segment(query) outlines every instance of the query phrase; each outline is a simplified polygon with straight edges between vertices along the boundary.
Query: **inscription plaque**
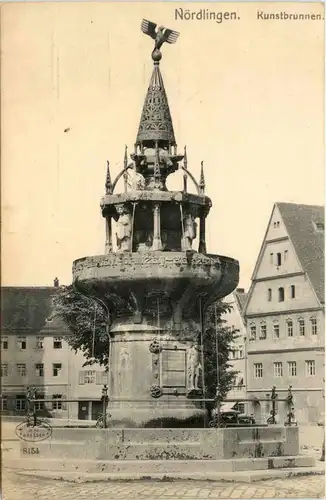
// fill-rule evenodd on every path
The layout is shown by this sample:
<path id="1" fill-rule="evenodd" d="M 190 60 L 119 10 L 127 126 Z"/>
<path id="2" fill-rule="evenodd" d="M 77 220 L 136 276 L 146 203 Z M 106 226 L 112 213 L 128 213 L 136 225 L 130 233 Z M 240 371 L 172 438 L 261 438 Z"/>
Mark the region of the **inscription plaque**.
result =
<path id="1" fill-rule="evenodd" d="M 162 364 L 161 362 L 162 370 L 162 387 L 186 387 L 186 350 L 171 350 L 167 349 L 162 351 L 161 356 Z"/>

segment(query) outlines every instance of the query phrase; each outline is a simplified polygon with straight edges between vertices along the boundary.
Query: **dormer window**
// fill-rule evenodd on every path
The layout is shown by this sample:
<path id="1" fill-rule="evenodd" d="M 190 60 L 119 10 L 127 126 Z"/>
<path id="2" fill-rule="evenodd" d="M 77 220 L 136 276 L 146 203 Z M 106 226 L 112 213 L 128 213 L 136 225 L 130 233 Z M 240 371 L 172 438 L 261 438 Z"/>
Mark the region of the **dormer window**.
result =
<path id="1" fill-rule="evenodd" d="M 324 222 L 322 221 L 313 221 L 313 223 L 314 227 L 317 232 L 324 232 Z"/>
<path id="2" fill-rule="evenodd" d="M 62 347 L 62 338 L 60 337 L 54 337 L 53 340 L 53 348 L 56 349 L 61 349 Z"/>

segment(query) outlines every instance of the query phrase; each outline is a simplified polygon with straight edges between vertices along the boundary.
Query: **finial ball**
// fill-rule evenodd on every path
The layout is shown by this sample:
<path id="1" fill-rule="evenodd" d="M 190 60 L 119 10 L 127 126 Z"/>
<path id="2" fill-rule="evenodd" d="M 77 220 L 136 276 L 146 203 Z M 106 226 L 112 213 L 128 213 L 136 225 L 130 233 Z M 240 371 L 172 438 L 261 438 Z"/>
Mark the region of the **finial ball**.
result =
<path id="1" fill-rule="evenodd" d="M 154 62 L 159 62 L 162 58 L 162 52 L 161 54 L 160 50 L 156 49 L 152 52 L 152 58 Z"/>

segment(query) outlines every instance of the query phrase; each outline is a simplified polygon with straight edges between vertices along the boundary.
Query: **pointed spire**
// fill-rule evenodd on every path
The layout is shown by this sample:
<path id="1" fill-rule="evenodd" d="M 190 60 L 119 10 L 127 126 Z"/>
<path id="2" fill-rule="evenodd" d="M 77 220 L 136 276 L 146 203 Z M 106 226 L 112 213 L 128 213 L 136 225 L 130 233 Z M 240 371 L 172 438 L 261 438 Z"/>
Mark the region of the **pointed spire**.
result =
<path id="1" fill-rule="evenodd" d="M 143 107 L 136 143 L 138 145 L 142 144 L 148 147 L 154 147 L 155 142 L 158 141 L 159 147 L 172 145 L 176 144 L 171 116 L 167 98 L 161 73 L 159 68 L 159 64 L 154 62 L 154 68 Z"/>
<path id="2" fill-rule="evenodd" d="M 205 184 L 204 169 L 204 165 L 203 167 L 204 162 L 202 160 L 201 165 L 200 181 L 199 183 L 200 193 L 203 194 L 204 194 L 205 190 Z"/>
<path id="3" fill-rule="evenodd" d="M 188 179 L 187 173 L 188 172 L 184 171 L 183 180 L 183 190 L 186 194 L 187 190 L 187 177 Z M 186 146 L 184 146 L 184 169 L 186 170 L 188 169 L 187 152 Z"/>
<path id="4" fill-rule="evenodd" d="M 106 194 L 112 194 L 112 185 L 110 171 L 110 164 L 108 160 L 107 162 L 107 166 L 106 181 L 105 186 L 106 190 Z"/>

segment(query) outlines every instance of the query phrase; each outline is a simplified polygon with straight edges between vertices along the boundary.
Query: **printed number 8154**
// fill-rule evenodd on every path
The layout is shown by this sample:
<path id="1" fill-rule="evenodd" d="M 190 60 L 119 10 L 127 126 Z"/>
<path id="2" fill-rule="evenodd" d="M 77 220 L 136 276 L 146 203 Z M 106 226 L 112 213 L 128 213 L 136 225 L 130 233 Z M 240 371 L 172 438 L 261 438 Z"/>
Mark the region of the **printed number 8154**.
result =
<path id="1" fill-rule="evenodd" d="M 38 454 L 40 453 L 39 448 L 35 448 L 33 447 L 31 448 L 23 448 L 23 454 Z"/>

